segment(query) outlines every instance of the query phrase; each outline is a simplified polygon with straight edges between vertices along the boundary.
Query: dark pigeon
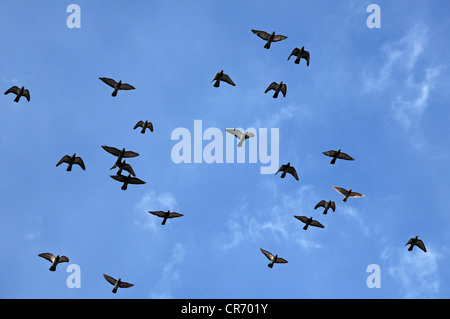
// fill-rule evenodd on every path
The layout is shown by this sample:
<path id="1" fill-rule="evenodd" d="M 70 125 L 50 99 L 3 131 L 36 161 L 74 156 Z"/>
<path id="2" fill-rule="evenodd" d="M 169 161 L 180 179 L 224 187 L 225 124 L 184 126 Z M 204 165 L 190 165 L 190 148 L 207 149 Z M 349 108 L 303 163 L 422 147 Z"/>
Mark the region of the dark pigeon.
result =
<path id="1" fill-rule="evenodd" d="M 276 35 L 274 30 L 271 34 L 270 34 L 264 31 L 256 30 L 252 29 L 251 31 L 255 34 L 262 39 L 267 41 L 265 45 L 264 44 L 264 48 L 269 49 L 272 42 L 276 42 L 281 41 L 287 38 L 287 36 L 281 35 Z"/>

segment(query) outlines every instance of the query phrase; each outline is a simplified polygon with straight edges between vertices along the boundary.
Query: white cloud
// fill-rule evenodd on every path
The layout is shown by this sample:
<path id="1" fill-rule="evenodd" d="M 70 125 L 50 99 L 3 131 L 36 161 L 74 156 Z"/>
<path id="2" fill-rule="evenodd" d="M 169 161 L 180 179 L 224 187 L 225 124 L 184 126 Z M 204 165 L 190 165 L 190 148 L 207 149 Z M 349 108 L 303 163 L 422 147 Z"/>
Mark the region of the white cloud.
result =
<path id="1" fill-rule="evenodd" d="M 154 216 L 149 214 L 148 211 L 156 211 L 160 210 L 165 211 L 169 210 L 173 211 L 177 211 L 177 203 L 175 197 L 171 193 L 165 192 L 158 194 L 153 190 L 147 192 L 135 206 L 135 209 L 139 211 L 139 217 L 133 222 L 137 225 L 145 229 L 149 229 L 155 232 L 159 227 L 162 220 Z M 143 211 L 147 214 L 142 214 Z"/>

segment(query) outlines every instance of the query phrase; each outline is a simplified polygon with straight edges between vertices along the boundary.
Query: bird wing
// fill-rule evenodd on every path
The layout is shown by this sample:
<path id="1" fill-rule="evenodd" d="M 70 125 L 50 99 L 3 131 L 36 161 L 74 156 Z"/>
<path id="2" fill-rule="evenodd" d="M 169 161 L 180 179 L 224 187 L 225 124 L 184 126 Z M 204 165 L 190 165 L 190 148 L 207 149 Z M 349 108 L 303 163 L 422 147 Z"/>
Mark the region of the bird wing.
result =
<path id="1" fill-rule="evenodd" d="M 171 212 L 170 214 L 169 212 L 168 218 L 172 218 L 181 217 L 184 215 L 176 212 Z"/>
<path id="2" fill-rule="evenodd" d="M 62 157 L 56 165 L 56 167 L 63 163 L 69 163 L 69 161 L 71 157 L 72 156 L 66 155 Z"/>
<path id="3" fill-rule="evenodd" d="M 427 252 L 426 248 L 422 240 L 418 239 L 416 243 L 417 246 L 425 252 Z"/>
<path id="4" fill-rule="evenodd" d="M 122 90 L 133 90 L 136 88 L 131 85 L 127 83 L 123 83 L 121 84 L 119 89 Z"/>
<path id="5" fill-rule="evenodd" d="M 335 190 L 343 195 L 346 195 L 347 194 L 347 190 L 343 188 L 334 186 L 333 187 Z"/>
<path id="6" fill-rule="evenodd" d="M 216 81 L 218 78 L 219 73 L 216 73 L 212 81 L 210 82 Z"/>
<path id="7" fill-rule="evenodd" d="M 268 40 L 270 35 L 266 32 L 264 31 L 256 30 L 252 29 L 251 31 L 259 37 L 265 40 Z"/>
<path id="8" fill-rule="evenodd" d="M 122 175 L 110 175 L 110 177 L 117 181 L 122 182 L 124 182 L 126 177 Z"/>
<path id="9" fill-rule="evenodd" d="M 124 156 L 122 157 L 126 158 L 130 158 L 139 156 L 139 154 L 135 152 L 131 151 L 125 151 L 124 154 Z"/>
<path id="10" fill-rule="evenodd" d="M 115 86 L 117 82 L 114 80 L 109 78 L 103 77 L 99 77 L 99 79 L 108 85 L 114 88 L 115 88 Z"/>
<path id="11" fill-rule="evenodd" d="M 331 157 L 333 157 L 336 152 L 334 150 L 330 150 L 330 151 L 323 152 L 324 155 Z"/>
<path id="12" fill-rule="evenodd" d="M 236 85 L 227 74 L 223 74 L 221 80 L 233 86 L 237 86 Z"/>
<path id="13" fill-rule="evenodd" d="M 121 151 L 118 149 L 117 148 L 104 145 L 100 146 L 106 151 L 113 155 L 118 156 L 120 155 Z"/>
<path id="14" fill-rule="evenodd" d="M 261 248 L 260 247 L 261 252 L 270 260 L 272 260 L 274 256 L 273 255 L 273 254 Z"/>
<path id="15" fill-rule="evenodd" d="M 104 278 L 112 285 L 115 285 L 117 281 L 117 280 L 112 277 L 105 274 L 103 274 Z"/>
<path id="16" fill-rule="evenodd" d="M 127 282 L 123 282 L 121 281 L 118 286 L 118 287 L 123 288 L 128 288 L 133 286 L 133 284 Z"/>
<path id="17" fill-rule="evenodd" d="M 352 191 L 349 196 L 350 197 L 363 197 L 366 195 L 362 194 L 355 192 Z"/>
<path id="18" fill-rule="evenodd" d="M 333 211 L 334 212 L 336 208 L 335 202 L 333 201 L 330 202 L 330 207 Z"/>
<path id="19" fill-rule="evenodd" d="M 287 88 L 286 84 L 283 83 L 281 87 L 281 91 L 284 97 L 285 97 L 287 92 Z"/>
<path id="20" fill-rule="evenodd" d="M 7 95 L 5 94 L 13 93 L 17 95 L 18 94 L 20 89 L 16 86 L 14 86 L 10 88 L 3 94 Z"/>
<path id="21" fill-rule="evenodd" d="M 85 165 L 81 157 L 75 157 L 74 162 L 74 164 L 78 164 L 83 170 L 87 169 L 85 167 Z"/>
<path id="22" fill-rule="evenodd" d="M 308 218 L 305 216 L 298 216 L 294 215 L 295 218 L 303 222 L 303 223 L 307 223 L 308 222 Z"/>
<path id="23" fill-rule="evenodd" d="M 149 131 L 153 132 L 153 126 L 152 122 L 148 122 L 147 125 L 147 127 L 151 130 Z"/>
<path id="24" fill-rule="evenodd" d="M 239 139 L 242 139 L 240 138 L 244 135 L 243 134 L 240 130 L 234 129 L 226 129 L 227 132 L 230 133 Z"/>
<path id="25" fill-rule="evenodd" d="M 287 36 L 281 35 L 275 35 L 273 39 L 274 43 L 275 42 L 281 41 L 287 38 Z"/>
<path id="26" fill-rule="evenodd" d="M 61 256 L 59 260 L 59 263 L 65 262 L 69 262 L 69 258 L 65 256 Z"/>
<path id="27" fill-rule="evenodd" d="M 30 101 L 30 93 L 28 89 L 25 89 L 22 94 L 22 95 L 26 97 L 27 101 Z"/>
<path id="28" fill-rule="evenodd" d="M 167 212 L 161 211 L 147 211 L 150 213 L 156 216 L 160 217 L 164 217 L 166 213 Z"/>
<path id="29" fill-rule="evenodd" d="M 342 152 L 338 155 L 339 160 L 340 159 L 349 160 L 354 160 L 354 158 L 353 158 L 347 154 Z"/>
<path id="30" fill-rule="evenodd" d="M 49 253 L 42 253 L 38 255 L 38 256 L 43 258 L 53 263 L 55 259 L 55 256 L 53 254 Z"/>
<path id="31" fill-rule="evenodd" d="M 286 165 L 283 164 L 275 174 L 276 174 L 281 171 L 285 171 L 284 170 L 286 166 Z"/>
<path id="32" fill-rule="evenodd" d="M 255 136 L 254 134 L 250 132 L 246 132 L 245 135 L 245 139 L 247 139 L 251 138 Z"/>
<path id="33" fill-rule="evenodd" d="M 324 206 L 328 203 L 324 200 L 321 200 L 319 203 L 318 202 L 314 208 L 315 209 L 317 209 L 319 207 L 326 207 Z"/>
<path id="34" fill-rule="evenodd" d="M 406 244 L 405 245 L 405 246 L 413 243 L 414 241 L 413 237 L 412 239 L 411 237 Z"/>
<path id="35" fill-rule="evenodd" d="M 265 91 L 265 93 L 266 93 L 271 90 L 276 90 L 276 89 L 278 85 L 276 82 L 272 82 Z"/>
<path id="36" fill-rule="evenodd" d="M 294 167 L 291 166 L 288 170 L 287 172 L 290 173 L 298 182 L 299 178 L 298 175 Z"/>
<path id="37" fill-rule="evenodd" d="M 288 263 L 288 261 L 283 258 L 277 257 L 275 261 L 275 263 Z"/>
<path id="38" fill-rule="evenodd" d="M 292 55 L 297 56 L 299 54 L 300 50 L 298 48 L 294 48 L 290 55 L 289 54 L 288 61 Z"/>
<path id="39" fill-rule="evenodd" d="M 310 57 L 309 51 L 303 51 L 302 56 L 301 54 L 301 58 L 305 58 L 303 59 L 307 60 L 307 61 L 309 65 Z"/>
<path id="40" fill-rule="evenodd" d="M 131 174 L 131 175 L 136 176 L 136 175 L 133 169 L 130 164 L 126 163 L 124 165 L 123 163 L 122 169 L 125 170 Z"/>
<path id="41" fill-rule="evenodd" d="M 134 127 L 134 129 L 139 128 L 137 127 L 142 127 L 143 129 L 144 123 L 141 119 L 140 121 L 138 121 Z"/>
<path id="42" fill-rule="evenodd" d="M 324 228 L 324 226 L 319 222 L 315 220 L 312 220 L 310 225 L 313 226 L 321 228 Z"/>
<path id="43" fill-rule="evenodd" d="M 131 177 L 129 181 L 129 184 L 144 184 L 147 183 L 143 181 L 138 178 L 135 177 Z"/>

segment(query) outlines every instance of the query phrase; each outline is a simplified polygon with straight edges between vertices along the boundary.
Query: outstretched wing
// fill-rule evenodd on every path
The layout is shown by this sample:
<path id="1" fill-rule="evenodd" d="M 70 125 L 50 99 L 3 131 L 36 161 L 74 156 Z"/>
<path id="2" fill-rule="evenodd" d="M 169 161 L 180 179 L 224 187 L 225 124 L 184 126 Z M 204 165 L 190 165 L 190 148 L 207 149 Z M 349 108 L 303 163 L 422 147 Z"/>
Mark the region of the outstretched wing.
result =
<path id="1" fill-rule="evenodd" d="M 138 153 L 131 151 L 126 151 L 125 150 L 124 155 L 123 157 L 126 158 L 130 158 L 139 156 L 139 153 Z"/>
<path id="2" fill-rule="evenodd" d="M 332 150 L 328 151 L 322 153 L 327 156 L 332 157 L 335 155 L 336 151 Z"/>
<path id="3" fill-rule="evenodd" d="M 144 123 L 141 119 L 140 121 L 138 121 L 134 127 L 134 129 L 139 128 L 137 127 L 142 127 L 143 129 L 144 125 Z"/>
<path id="4" fill-rule="evenodd" d="M 147 211 L 150 213 L 156 216 L 163 218 L 165 216 L 166 212 L 162 211 Z"/>
<path id="5" fill-rule="evenodd" d="M 69 160 L 72 158 L 70 157 L 72 156 L 66 155 L 62 157 L 56 165 L 56 167 L 63 163 L 69 163 Z"/>
<path id="6" fill-rule="evenodd" d="M 291 166 L 288 170 L 287 172 L 290 173 L 298 182 L 299 178 L 298 175 L 294 167 Z"/>
<path id="7" fill-rule="evenodd" d="M 149 128 L 152 133 L 153 131 L 153 126 L 152 122 L 148 122 L 147 124 L 147 128 Z"/>
<path id="8" fill-rule="evenodd" d="M 324 226 L 319 222 L 315 220 L 312 220 L 310 225 L 313 226 L 321 228 L 324 228 Z"/>
<path id="9" fill-rule="evenodd" d="M 38 255 L 38 256 L 43 258 L 53 263 L 55 259 L 55 256 L 53 254 L 49 253 L 42 253 Z"/>
<path id="10" fill-rule="evenodd" d="M 59 263 L 65 262 L 69 262 L 69 258 L 65 256 L 61 256 L 58 262 Z"/>
<path id="11" fill-rule="evenodd" d="M 278 172 L 283 171 L 284 171 L 286 167 L 287 166 L 283 164 L 275 174 L 275 176 Z"/>
<path id="12" fill-rule="evenodd" d="M 136 175 L 131 165 L 127 163 L 125 163 L 124 165 L 123 163 L 122 169 L 125 170 L 131 174 L 131 175 L 136 176 Z"/>
<path id="13" fill-rule="evenodd" d="M 425 252 L 427 252 L 426 248 L 422 240 L 418 239 L 416 243 L 416 244 L 419 248 Z"/>
<path id="14" fill-rule="evenodd" d="M 273 39 L 274 42 L 277 42 L 283 40 L 287 38 L 287 36 L 281 35 L 275 35 Z"/>
<path id="15" fill-rule="evenodd" d="M 255 136 L 254 134 L 250 132 L 246 132 L 245 135 L 245 139 L 247 139 L 251 138 Z"/>
<path id="16" fill-rule="evenodd" d="M 114 80 L 109 78 L 103 77 L 99 77 L 99 79 L 108 85 L 114 88 L 115 88 L 115 86 L 117 82 Z"/>
<path id="17" fill-rule="evenodd" d="M 347 194 L 347 190 L 343 188 L 334 186 L 332 187 L 338 192 L 343 195 L 346 195 Z"/>
<path id="18" fill-rule="evenodd" d="M 181 217 L 184 215 L 176 212 L 171 212 L 170 214 L 169 212 L 168 218 L 172 218 Z"/>
<path id="19" fill-rule="evenodd" d="M 110 175 L 110 177 L 117 181 L 122 182 L 124 182 L 126 178 L 125 176 L 121 175 Z"/>
<path id="20" fill-rule="evenodd" d="M 270 35 L 267 32 L 258 30 L 251 29 L 251 31 L 259 37 L 265 40 L 268 40 Z"/>
<path id="21" fill-rule="evenodd" d="M 78 164 L 83 170 L 87 169 L 85 167 L 85 165 L 81 157 L 75 157 L 74 162 L 74 164 Z"/>
<path id="22" fill-rule="evenodd" d="M 413 237 L 412 239 L 411 237 L 406 244 L 405 245 L 405 246 L 413 243 L 414 241 Z"/>
<path id="23" fill-rule="evenodd" d="M 318 202 L 314 208 L 315 209 L 317 209 L 319 207 L 325 207 L 327 203 L 325 200 L 321 200 L 319 203 Z"/>
<path id="24" fill-rule="evenodd" d="M 22 94 L 22 95 L 26 97 L 27 101 L 30 101 L 30 93 L 28 89 L 25 89 Z"/>
<path id="25" fill-rule="evenodd" d="M 290 55 L 289 54 L 288 61 L 292 55 L 297 56 L 299 54 L 300 50 L 298 48 L 294 48 Z"/>
<path id="26" fill-rule="evenodd" d="M 223 74 L 221 80 L 233 86 L 237 86 L 236 85 L 227 74 Z"/>
<path id="27" fill-rule="evenodd" d="M 270 260 L 272 260 L 274 256 L 273 255 L 273 254 L 261 248 L 260 247 L 261 252 Z"/>
<path id="28" fill-rule="evenodd" d="M 123 288 L 128 288 L 133 286 L 133 284 L 127 282 L 123 282 L 121 281 L 118 286 L 118 287 Z"/>
<path id="29" fill-rule="evenodd" d="M 363 197 L 366 195 L 355 192 L 351 191 L 353 192 L 350 192 L 349 197 Z"/>
<path id="30" fill-rule="evenodd" d="M 144 184 L 147 183 L 143 181 L 138 178 L 135 177 L 131 177 L 129 181 L 129 184 Z"/>
<path id="31" fill-rule="evenodd" d="M 230 133 L 239 139 L 242 139 L 240 138 L 244 135 L 243 134 L 240 130 L 234 129 L 226 129 L 227 132 Z"/>
<path id="32" fill-rule="evenodd" d="M 330 207 L 333 211 L 334 212 L 336 208 L 335 202 L 333 201 L 330 202 Z"/>
<path id="33" fill-rule="evenodd" d="M 305 216 L 298 216 L 294 215 L 295 218 L 303 222 L 303 223 L 307 223 L 308 222 L 308 218 Z"/>
<path id="34" fill-rule="evenodd" d="M 265 91 L 265 93 L 269 92 L 271 90 L 276 90 L 276 89 L 278 85 L 276 82 L 272 82 L 267 88 Z"/>
<path id="35" fill-rule="evenodd" d="M 131 85 L 127 83 L 123 83 L 121 84 L 119 89 L 122 90 L 133 90 L 136 88 Z"/>
<path id="36" fill-rule="evenodd" d="M 121 151 L 118 149 L 117 148 L 104 145 L 100 146 L 106 151 L 113 155 L 118 156 L 120 155 Z"/>
<path id="37" fill-rule="evenodd" d="M 112 285 L 115 285 L 117 281 L 117 280 L 112 277 L 105 274 L 103 274 L 104 278 Z"/>
<path id="38" fill-rule="evenodd" d="M 275 261 L 275 263 L 288 263 L 288 261 L 283 258 L 277 257 Z"/>
<path id="39" fill-rule="evenodd" d="M 287 92 L 287 88 L 286 84 L 283 83 L 281 87 L 281 91 L 284 97 L 286 96 Z"/>
<path id="40" fill-rule="evenodd" d="M 310 60 L 310 56 L 309 51 L 303 51 L 302 56 L 301 54 L 301 58 L 305 59 L 307 62 L 307 66 L 309 66 Z"/>
<path id="41" fill-rule="evenodd" d="M 18 94 L 20 90 L 17 86 L 14 86 L 10 88 L 4 93 L 6 95 L 10 93 L 13 93 L 17 95 Z"/>
<path id="42" fill-rule="evenodd" d="M 340 159 L 349 160 L 354 160 L 354 158 L 353 158 L 347 154 L 342 152 L 338 155 L 339 160 Z"/>

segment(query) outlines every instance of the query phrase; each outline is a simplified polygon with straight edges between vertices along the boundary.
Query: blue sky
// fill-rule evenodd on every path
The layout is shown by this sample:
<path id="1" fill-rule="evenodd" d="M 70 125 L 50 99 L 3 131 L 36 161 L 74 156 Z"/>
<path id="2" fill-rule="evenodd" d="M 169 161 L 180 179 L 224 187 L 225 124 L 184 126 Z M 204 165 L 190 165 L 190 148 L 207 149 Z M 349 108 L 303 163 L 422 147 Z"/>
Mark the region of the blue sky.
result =
<path id="1" fill-rule="evenodd" d="M 449 5 L 447 1 L 279 1 L 276 5 L 271 1 L 135 1 L 76 1 L 81 11 L 81 29 L 69 29 L 66 25 L 68 2 L 4 1 L 0 15 L 0 33 L 3 44 L 0 53 L 0 82 L 4 91 L 14 85 L 28 87 L 32 101 L 15 103 L 12 95 L 2 96 L 0 103 L 0 195 L 1 298 L 449 298 L 449 217 L 446 207 L 450 186 L 448 137 L 449 65 Z M 193 133 L 194 120 L 201 120 L 204 128 L 224 128 L 279 128 L 279 163 L 292 162 L 301 179 L 260 174 L 261 163 L 175 164 L 171 157 L 173 130 L 182 127 Z M 127 160 L 146 185 L 131 185 L 125 192 L 108 176 L 116 158 L 101 149 L 102 144 L 135 151 L 141 156 Z M 50 264 L 37 255 L 45 251 L 65 255 L 81 269 L 81 288 L 67 288 L 67 264 L 60 264 L 55 273 L 48 271 Z M 76 153 L 84 159 L 86 172 L 75 166 L 71 173 L 55 165 L 63 155 Z M 275 31 L 289 37 L 265 50 L 263 41 L 249 30 Z M 135 91 L 120 91 L 116 99 L 111 96 L 112 89 L 97 78 L 108 77 L 135 85 Z M 381 7 L 381 29 L 368 29 L 366 7 L 373 2 Z M 293 48 L 304 46 L 311 54 L 311 66 L 286 61 Z M 366 268 L 372 263 L 381 266 L 381 288 L 368 289 Z M 353 162 L 339 161 L 333 166 L 321 152 L 340 148 L 357 159 Z M 113 295 L 102 273 L 136 284 Z M 276 99 L 263 92 L 272 81 L 287 83 L 287 96 Z M 171 209 L 185 215 L 160 226 L 161 220 L 146 211 Z M 293 215 L 312 216 L 324 224 L 325 229 L 311 228 L 305 231 Z M 210 81 L 221 68 L 235 81 L 236 88 L 225 84 L 215 89 Z M 332 186 L 348 187 L 367 195 L 344 202 Z M 270 269 L 260 247 L 290 261 Z M 322 199 L 336 201 L 336 212 L 323 215 L 313 207 Z M 407 252 L 406 241 L 418 234 L 429 250 Z M 154 123 L 155 131 L 142 134 L 132 129 L 137 121 L 148 119 Z"/>

